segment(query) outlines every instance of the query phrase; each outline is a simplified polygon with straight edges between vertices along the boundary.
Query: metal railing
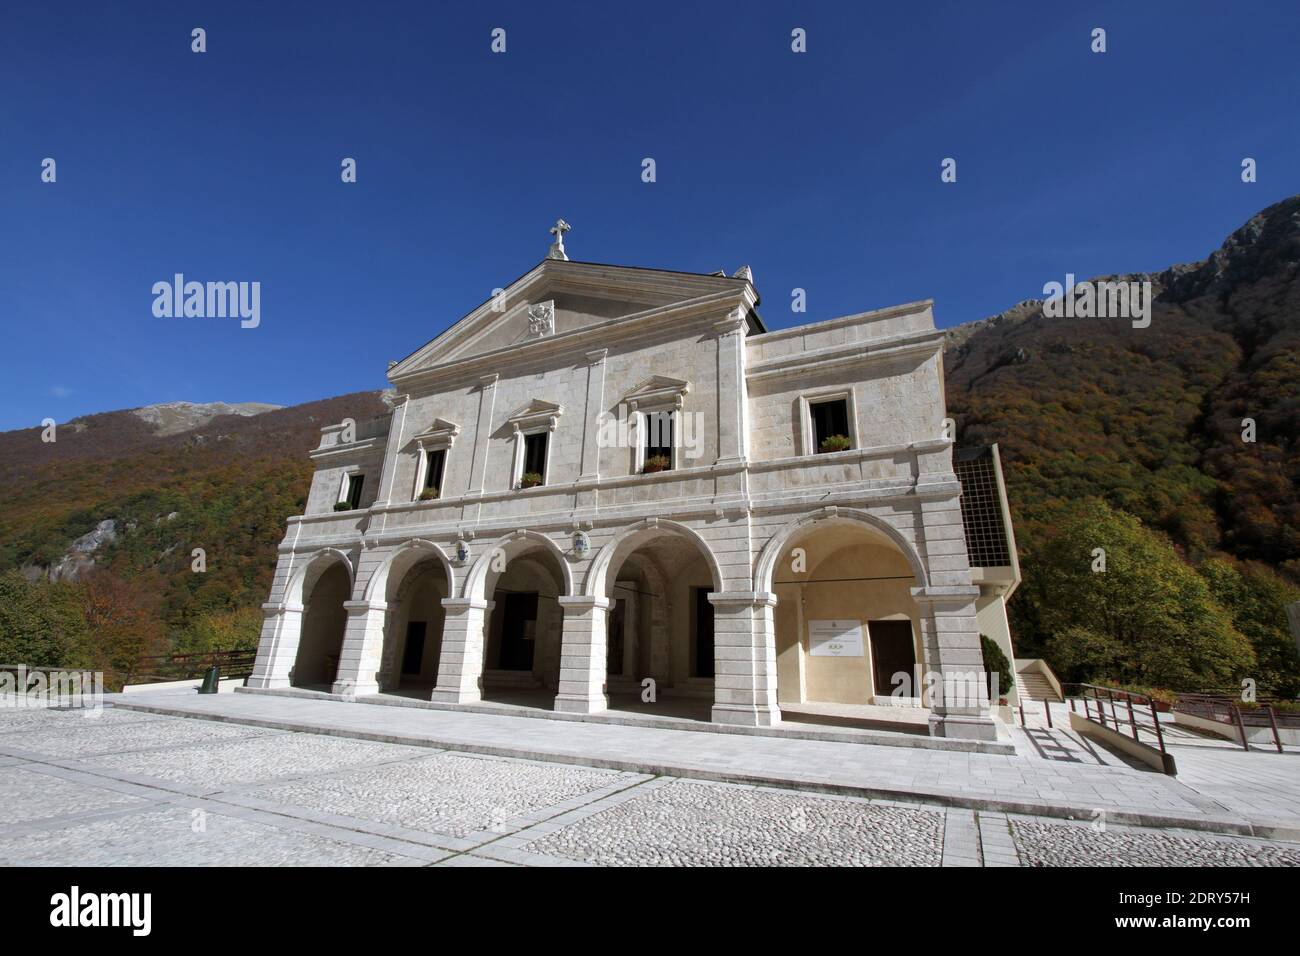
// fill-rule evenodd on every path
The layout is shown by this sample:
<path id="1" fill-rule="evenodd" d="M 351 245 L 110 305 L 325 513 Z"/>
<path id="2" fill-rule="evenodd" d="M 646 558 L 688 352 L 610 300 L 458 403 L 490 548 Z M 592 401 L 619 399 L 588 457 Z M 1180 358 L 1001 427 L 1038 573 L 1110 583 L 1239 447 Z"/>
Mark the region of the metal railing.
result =
<path id="1" fill-rule="evenodd" d="M 1277 753 L 1284 752 L 1280 728 L 1293 729 L 1300 728 L 1300 713 L 1277 709 L 1278 700 L 1268 697 L 1251 702 L 1242 701 L 1234 692 L 1203 692 L 1198 693 L 1179 694 L 1174 709 L 1181 713 L 1218 723 L 1230 725 L 1236 730 L 1239 742 L 1247 752 L 1250 748 L 1248 728 L 1269 728 Z"/>
<path id="2" fill-rule="evenodd" d="M 256 657 L 256 651 L 220 651 L 207 653 L 145 656 L 140 658 L 124 680 L 124 684 L 156 683 L 200 679 L 215 665 L 221 678 L 244 677 L 251 675 Z"/>
<path id="3" fill-rule="evenodd" d="M 1162 708 L 1168 710 L 1168 705 L 1152 697 L 1113 687 L 1089 684 L 1063 684 L 1071 711 L 1077 713 L 1109 730 L 1131 736 L 1134 741 L 1155 747 L 1162 755 L 1167 753 L 1160 715 Z M 1069 693 L 1069 689 L 1078 689 L 1076 694 Z"/>

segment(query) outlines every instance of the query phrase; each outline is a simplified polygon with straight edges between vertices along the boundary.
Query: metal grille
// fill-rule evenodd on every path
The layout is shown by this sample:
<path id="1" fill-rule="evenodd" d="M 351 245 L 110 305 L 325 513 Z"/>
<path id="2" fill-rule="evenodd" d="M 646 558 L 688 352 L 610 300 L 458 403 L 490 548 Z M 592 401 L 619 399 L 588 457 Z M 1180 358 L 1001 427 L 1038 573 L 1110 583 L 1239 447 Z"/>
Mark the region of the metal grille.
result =
<path id="1" fill-rule="evenodd" d="M 999 567 L 1011 564 L 1002 516 L 995 465 L 991 450 L 986 447 L 960 451 L 954 455 L 954 470 L 962 488 L 960 505 L 969 560 L 972 567 Z"/>

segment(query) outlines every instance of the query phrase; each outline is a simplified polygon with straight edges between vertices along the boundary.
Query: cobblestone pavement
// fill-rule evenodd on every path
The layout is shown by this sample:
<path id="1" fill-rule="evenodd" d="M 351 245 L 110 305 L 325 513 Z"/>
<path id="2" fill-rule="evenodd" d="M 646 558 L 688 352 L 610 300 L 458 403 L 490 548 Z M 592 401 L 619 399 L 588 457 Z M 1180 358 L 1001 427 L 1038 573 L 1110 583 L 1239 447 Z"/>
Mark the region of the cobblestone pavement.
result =
<path id="1" fill-rule="evenodd" d="M 866 865 L 943 866 L 1016 865 L 1300 866 L 1300 844 L 1044 818 L 730 784 L 400 745 L 108 709 L 95 719 L 74 711 L 0 710 L 0 860 L 9 865 L 681 865 Z"/>

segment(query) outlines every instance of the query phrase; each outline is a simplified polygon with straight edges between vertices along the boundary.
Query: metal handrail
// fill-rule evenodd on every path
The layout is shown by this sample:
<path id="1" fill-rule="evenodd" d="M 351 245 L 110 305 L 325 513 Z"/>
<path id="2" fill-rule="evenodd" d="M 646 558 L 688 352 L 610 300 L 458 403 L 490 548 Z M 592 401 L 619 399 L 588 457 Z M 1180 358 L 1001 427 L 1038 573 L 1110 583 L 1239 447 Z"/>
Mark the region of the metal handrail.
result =
<path id="1" fill-rule="evenodd" d="M 1120 733 L 1128 732 L 1134 741 L 1141 743 L 1142 732 L 1147 731 L 1155 737 L 1154 745 L 1161 754 L 1167 754 L 1163 729 L 1160 724 L 1158 703 L 1153 696 L 1139 694 L 1119 688 L 1086 683 L 1062 684 L 1063 690 L 1076 687 L 1082 692 L 1075 695 L 1065 694 L 1072 711 L 1078 714 L 1075 701 L 1081 699 L 1085 718 L 1109 730 Z M 1117 704 L 1125 705 L 1125 716 L 1121 717 Z M 1110 714 L 1105 713 L 1109 703 Z"/>
<path id="2" fill-rule="evenodd" d="M 215 666 L 222 677 L 238 677 L 251 675 L 256 656 L 256 651 L 219 651 L 203 653 L 142 656 L 124 679 L 124 684 L 198 679 Z"/>

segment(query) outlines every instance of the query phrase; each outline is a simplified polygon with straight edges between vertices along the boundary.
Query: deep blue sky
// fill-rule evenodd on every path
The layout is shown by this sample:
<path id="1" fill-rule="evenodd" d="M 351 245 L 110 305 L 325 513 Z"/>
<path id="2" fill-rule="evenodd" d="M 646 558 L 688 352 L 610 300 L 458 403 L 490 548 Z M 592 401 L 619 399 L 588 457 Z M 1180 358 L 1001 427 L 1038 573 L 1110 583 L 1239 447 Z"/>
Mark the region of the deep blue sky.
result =
<path id="1" fill-rule="evenodd" d="M 6 3 L 0 23 L 0 429 L 169 400 L 298 402 L 383 385 L 386 362 L 406 355 L 543 257 L 557 215 L 574 225 L 566 246 L 574 259 L 708 272 L 751 264 L 771 328 L 933 296 L 943 327 L 994 314 L 1065 276 L 1152 269 L 1203 257 L 1255 211 L 1300 190 L 1300 7 L 1295 3 L 817 3 L 532 3 L 515 4 L 265 3 Z M 193 279 L 261 281 L 262 327 L 243 331 L 234 320 L 154 318 L 150 286 L 178 271 Z M 359 183 L 339 182 L 343 156 L 358 159 Z M 1258 159 L 1259 183 L 1240 182 L 1242 157 Z M 190 53 L 190 29 L 207 28 L 208 53 Z M 1107 28 L 1108 53 L 1089 52 L 1092 27 Z M 791 314 L 791 288 L 808 290 L 808 314 Z M 790 52 L 790 30 L 808 30 L 808 54 Z M 940 183 L 940 161 L 958 159 L 958 183 Z M 42 158 L 57 159 L 58 183 L 40 183 Z M 507 53 L 490 53 L 490 30 L 507 29 Z M 658 183 L 641 183 L 641 159 L 657 160 Z"/>

